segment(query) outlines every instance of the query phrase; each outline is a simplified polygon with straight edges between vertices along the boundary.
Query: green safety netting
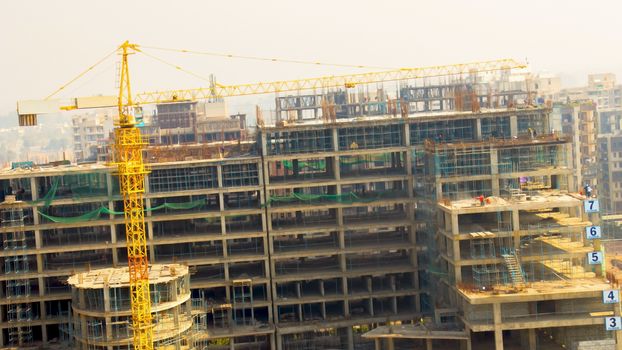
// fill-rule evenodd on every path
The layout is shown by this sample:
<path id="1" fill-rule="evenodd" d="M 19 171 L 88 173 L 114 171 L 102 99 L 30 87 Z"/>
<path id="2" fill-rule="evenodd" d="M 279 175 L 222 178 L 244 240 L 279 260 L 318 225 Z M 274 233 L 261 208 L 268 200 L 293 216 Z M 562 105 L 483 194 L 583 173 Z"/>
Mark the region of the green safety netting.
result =
<path id="1" fill-rule="evenodd" d="M 61 217 L 49 215 L 40 211 L 38 211 L 42 216 L 55 223 L 73 223 L 87 221 L 99 218 L 101 214 L 124 215 L 124 212 L 114 211 L 106 207 L 102 206 L 101 207 L 81 215 L 72 217 Z M 150 211 L 154 211 L 163 209 L 184 210 L 193 209 L 205 205 L 207 200 L 201 199 L 193 201 L 181 203 L 166 203 L 150 208 L 145 209 L 145 212 Z"/>
<path id="2" fill-rule="evenodd" d="M 377 155 L 374 155 L 370 157 L 366 157 L 362 159 L 357 157 L 357 158 L 351 160 L 342 158 L 340 158 L 340 165 L 353 165 L 366 163 L 373 162 L 388 162 L 392 159 L 391 158 L 390 154 L 381 154 Z"/>
<path id="3" fill-rule="evenodd" d="M 443 275 L 447 276 L 448 274 L 448 273 L 441 270 L 439 266 L 435 266 L 434 264 L 431 265 L 427 267 L 429 268 L 426 269 L 428 273 L 436 275 Z"/>
<path id="4" fill-rule="evenodd" d="M 44 196 L 39 199 L 35 201 L 31 201 L 30 204 L 35 205 L 39 204 L 40 203 L 44 203 L 45 208 L 49 207 L 56 194 L 60 182 L 58 178 L 57 177 L 51 187 Z"/>
<path id="5" fill-rule="evenodd" d="M 112 211 L 106 207 L 102 206 L 101 207 L 87 213 L 78 216 L 72 217 L 58 217 L 49 215 L 38 210 L 39 214 L 44 217 L 53 222 L 58 223 L 74 223 L 92 220 L 98 218 L 102 214 L 107 214 L 120 215 L 124 213 L 121 212 Z"/>
<path id="6" fill-rule="evenodd" d="M 163 209 L 184 210 L 193 209 L 202 206 L 206 204 L 206 200 L 204 199 L 199 199 L 201 200 L 189 201 L 191 202 L 175 203 L 166 203 L 150 208 L 144 210 L 146 211 L 153 211 Z"/>
<path id="7" fill-rule="evenodd" d="M 298 168 L 301 169 L 307 169 L 315 171 L 324 171 L 326 168 L 326 164 L 324 160 L 319 160 L 317 161 L 299 161 L 298 164 Z M 295 162 L 286 160 L 282 162 L 285 169 L 292 170 L 294 169 L 294 163 Z"/>
<path id="8" fill-rule="evenodd" d="M 390 154 L 381 154 L 368 157 L 362 159 L 358 157 L 351 159 L 340 158 L 340 165 L 354 165 L 367 163 L 372 162 L 389 162 L 391 158 Z M 298 161 L 298 169 L 306 169 L 314 171 L 326 171 L 326 164 L 325 160 L 317 160 L 315 161 Z M 294 170 L 294 161 L 285 160 L 283 163 L 284 168 L 290 170 Z"/>
<path id="9" fill-rule="evenodd" d="M 270 196 L 268 203 L 280 203 L 303 202 L 313 203 L 314 202 L 326 202 L 326 201 L 342 203 L 367 202 L 375 201 L 391 191 L 386 191 L 384 192 L 371 192 L 362 197 L 353 192 L 349 192 L 344 194 L 309 194 L 293 193 L 289 195 L 281 196 Z"/>
<path id="10" fill-rule="evenodd" d="M 49 207 L 51 202 L 58 197 L 78 199 L 107 194 L 107 186 L 105 174 L 101 173 L 89 173 L 87 174 L 80 174 L 59 176 L 53 177 L 52 184 L 48 186 L 47 181 L 41 180 L 42 182 L 38 189 L 40 197 L 45 191 L 45 194 L 37 200 L 29 202 L 34 205 L 44 203 L 45 208 Z"/>

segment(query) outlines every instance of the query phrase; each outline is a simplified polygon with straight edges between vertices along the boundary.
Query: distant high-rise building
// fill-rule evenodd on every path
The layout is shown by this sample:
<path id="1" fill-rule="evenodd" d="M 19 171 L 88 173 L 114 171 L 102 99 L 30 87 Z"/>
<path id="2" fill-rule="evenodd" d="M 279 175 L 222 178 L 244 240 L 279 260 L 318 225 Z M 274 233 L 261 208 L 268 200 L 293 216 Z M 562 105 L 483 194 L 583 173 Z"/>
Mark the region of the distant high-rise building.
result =
<path id="1" fill-rule="evenodd" d="M 606 213 L 622 212 L 622 85 L 616 85 L 616 75 L 611 73 L 589 74 L 587 86 L 561 90 L 559 98 L 560 103 L 564 103 L 566 114 L 562 114 L 562 119 L 567 123 L 563 133 L 576 136 L 573 149 L 575 159 L 580 159 L 582 164 L 575 164 L 576 171 L 584 165 L 583 171 L 587 171 L 588 178 L 595 173 L 597 180 L 596 193 L 601 201 L 601 207 Z M 588 127 L 596 127 L 596 147 L 592 148 L 588 137 L 589 131 Z M 583 160 L 595 160 L 596 166 L 589 166 Z M 590 184 L 595 185 L 590 179 L 586 179 Z"/>
<path id="2" fill-rule="evenodd" d="M 96 161 L 98 158 L 98 146 L 100 146 L 101 141 L 106 139 L 113 126 L 113 116 L 109 113 L 102 113 L 94 115 L 90 114 L 77 115 L 72 118 L 73 132 L 74 155 L 76 162 L 81 162 Z"/>
<path id="3" fill-rule="evenodd" d="M 226 102 L 219 101 L 211 102 L 191 102 L 185 101 L 157 105 L 156 113 L 153 119 L 153 126 L 159 127 L 159 141 L 163 144 L 205 143 L 223 141 L 232 141 L 246 138 L 246 124 L 244 115 L 237 115 L 229 116 Z"/>
<path id="4" fill-rule="evenodd" d="M 574 173 L 574 182 L 580 186 L 587 184 L 596 188 L 597 180 L 597 144 L 596 140 L 598 131 L 597 128 L 597 104 L 590 100 L 583 100 L 567 103 L 556 103 L 553 109 L 552 116 L 557 116 L 559 119 L 559 125 L 551 124 L 553 130 L 562 132 L 569 139 L 572 146 L 572 161 Z"/>

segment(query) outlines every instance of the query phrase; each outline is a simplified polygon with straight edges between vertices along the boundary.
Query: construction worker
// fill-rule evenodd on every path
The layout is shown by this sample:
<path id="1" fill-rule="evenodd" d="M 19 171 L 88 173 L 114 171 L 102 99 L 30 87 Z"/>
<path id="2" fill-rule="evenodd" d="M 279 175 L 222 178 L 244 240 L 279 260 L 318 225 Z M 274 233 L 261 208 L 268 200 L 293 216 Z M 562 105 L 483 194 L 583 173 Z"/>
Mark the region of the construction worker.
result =
<path id="1" fill-rule="evenodd" d="M 587 199 L 592 197 L 592 189 L 591 187 L 587 182 L 584 187 L 584 191 Z"/>
<path id="2" fill-rule="evenodd" d="M 479 201 L 480 202 L 480 206 L 484 206 L 484 199 L 485 199 L 483 195 L 478 196 L 477 198 Z"/>

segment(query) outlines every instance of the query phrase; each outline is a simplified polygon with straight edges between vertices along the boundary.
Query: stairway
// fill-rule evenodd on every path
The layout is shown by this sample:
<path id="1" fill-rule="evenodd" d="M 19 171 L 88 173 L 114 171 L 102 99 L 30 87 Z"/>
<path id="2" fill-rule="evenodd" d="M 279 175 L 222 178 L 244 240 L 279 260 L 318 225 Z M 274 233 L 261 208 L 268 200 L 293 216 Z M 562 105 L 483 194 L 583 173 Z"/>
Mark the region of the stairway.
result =
<path id="1" fill-rule="evenodd" d="M 511 280 L 513 285 L 517 287 L 525 287 L 525 280 L 524 276 L 518 256 L 518 253 L 514 250 L 509 250 L 511 251 L 503 252 L 502 256 L 504 260 Z"/>

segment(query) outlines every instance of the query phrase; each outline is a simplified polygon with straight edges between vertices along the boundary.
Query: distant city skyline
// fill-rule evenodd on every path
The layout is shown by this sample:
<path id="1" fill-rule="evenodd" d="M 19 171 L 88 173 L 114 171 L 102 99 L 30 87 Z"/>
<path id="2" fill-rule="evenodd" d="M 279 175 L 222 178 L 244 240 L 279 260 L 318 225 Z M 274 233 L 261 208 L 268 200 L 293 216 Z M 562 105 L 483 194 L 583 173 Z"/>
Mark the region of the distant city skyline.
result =
<path id="1" fill-rule="evenodd" d="M 0 24 L 0 51 L 4 53 L 0 61 L 0 117 L 15 110 L 16 100 L 43 98 L 87 68 L 127 39 L 143 45 L 249 55 L 388 67 L 421 66 L 457 63 L 508 57 L 528 61 L 534 73 L 545 72 L 561 76 L 563 87 L 586 86 L 588 73 L 612 73 L 622 76 L 621 41 L 616 23 L 622 4 L 614 1 L 581 2 L 577 1 L 553 2 L 525 1 L 516 9 L 494 1 L 437 1 L 428 3 L 396 1 L 380 4 L 371 1 L 343 2 L 315 1 L 312 6 L 302 6 L 299 2 L 277 1 L 247 2 L 239 1 L 219 2 L 182 1 L 172 6 L 170 1 L 138 1 L 129 3 L 117 0 L 95 3 L 68 0 L 56 2 L 6 2 Z M 173 54 L 154 50 L 148 52 L 205 77 L 213 72 L 221 82 L 229 84 L 297 78 L 362 71 L 361 69 L 238 60 L 198 55 Z M 136 55 L 131 60 L 133 88 L 138 91 L 206 86 L 208 82 L 183 73 L 147 57 Z M 65 89 L 59 96 L 65 97 L 115 93 L 115 58 L 111 57 L 80 80 Z"/>

